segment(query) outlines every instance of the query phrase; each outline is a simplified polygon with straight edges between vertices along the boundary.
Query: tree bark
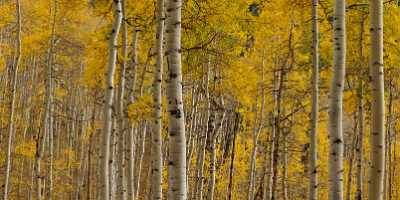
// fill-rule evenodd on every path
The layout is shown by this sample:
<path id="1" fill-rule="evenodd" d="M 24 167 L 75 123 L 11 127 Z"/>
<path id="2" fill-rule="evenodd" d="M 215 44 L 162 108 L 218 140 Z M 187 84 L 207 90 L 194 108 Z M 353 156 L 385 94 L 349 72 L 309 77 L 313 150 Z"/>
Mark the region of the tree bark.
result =
<path id="1" fill-rule="evenodd" d="M 163 54 L 164 24 L 164 0 L 157 0 L 157 19 L 156 42 L 156 46 L 157 56 L 155 73 L 153 85 L 154 111 L 154 120 L 152 138 L 152 159 L 151 168 L 152 166 L 151 174 L 152 178 L 151 187 L 151 191 L 152 195 L 151 199 L 155 200 L 159 199 L 160 200 L 162 199 L 162 171 L 163 167 L 162 158 L 162 86 L 163 64 Z"/>
<path id="2" fill-rule="evenodd" d="M 137 133 L 137 128 L 134 124 L 130 124 L 130 128 L 127 141 L 126 139 L 127 144 L 125 144 L 126 151 L 127 175 L 127 196 L 128 200 L 135 199 L 135 186 L 134 181 L 135 177 L 134 173 L 135 171 L 135 165 L 134 161 L 135 161 L 136 150 L 135 146 L 136 142 L 135 137 Z M 135 29 L 133 34 L 132 41 L 131 69 L 129 70 L 130 74 L 129 79 L 129 85 L 128 89 L 129 95 L 129 100 L 132 104 L 135 100 L 135 95 L 134 93 L 136 85 L 136 71 L 138 60 L 137 52 L 138 46 L 138 42 L 139 30 Z"/>
<path id="3" fill-rule="evenodd" d="M 362 70 L 362 74 L 359 78 L 358 89 L 357 93 L 358 103 L 358 121 L 359 125 L 358 132 L 358 137 L 356 149 L 356 163 L 357 161 L 356 168 L 356 191 L 355 200 L 362 200 L 363 194 L 363 157 L 364 129 L 364 108 L 363 104 L 364 88 L 363 84 L 364 70 Z M 364 66 L 364 50 L 363 52 L 364 44 L 363 46 L 364 38 L 364 17 L 363 15 L 360 24 L 359 48 L 360 68 Z"/>
<path id="4" fill-rule="evenodd" d="M 259 134 L 263 128 L 264 124 L 263 125 L 264 119 L 265 98 L 264 73 L 264 54 L 262 58 L 261 71 L 261 80 L 259 84 L 260 89 L 261 93 L 261 106 L 260 115 L 258 119 L 258 106 L 257 97 L 256 100 L 254 117 L 254 121 L 252 139 L 253 143 L 251 157 L 249 168 L 249 181 L 248 196 L 248 200 L 253 200 L 254 198 L 255 189 L 256 169 L 257 147 L 258 140 Z"/>
<path id="5" fill-rule="evenodd" d="M 329 100 L 329 119 L 328 123 L 329 131 L 329 165 L 328 169 L 329 183 L 329 200 L 343 200 L 343 131 L 342 123 L 343 107 L 342 109 L 345 70 L 346 50 L 346 40 L 345 17 L 345 0 L 335 0 L 334 13 L 333 29 L 334 57 L 333 76 L 330 89 Z"/>
<path id="6" fill-rule="evenodd" d="M 126 13 L 126 0 L 121 0 L 122 18 L 121 24 L 122 46 L 122 62 L 120 66 L 119 82 L 117 104 L 118 125 L 117 146 L 117 157 L 116 161 L 117 167 L 117 200 L 127 200 L 126 180 L 125 159 L 124 160 L 125 148 L 125 120 L 124 105 L 125 87 L 126 61 L 128 56 L 127 47 L 127 34 Z"/>
<path id="7" fill-rule="evenodd" d="M 318 11 L 318 6 L 319 0 L 312 0 L 312 32 L 313 36 L 312 43 L 312 63 L 313 67 L 312 72 L 312 98 L 311 119 L 310 142 L 310 148 L 309 159 L 310 163 L 309 172 L 310 179 L 309 186 L 309 200 L 317 200 L 318 196 L 318 160 L 318 136 L 317 132 L 318 128 L 318 124 L 319 94 L 319 33 L 318 18 L 319 20 Z"/>
<path id="8" fill-rule="evenodd" d="M 168 121 L 169 143 L 168 177 L 169 186 L 168 195 L 169 199 L 180 200 L 187 200 L 186 175 L 186 150 L 185 127 L 182 91 L 181 56 L 181 14 L 182 0 L 168 0 L 166 6 L 166 12 L 167 16 L 166 23 L 166 43 L 168 67 L 167 95 L 168 107 Z"/>
<path id="9" fill-rule="evenodd" d="M 101 172 L 100 177 L 102 185 L 101 188 L 101 194 L 100 196 L 102 200 L 109 200 L 110 195 L 109 176 L 110 176 L 109 171 L 110 142 L 110 139 L 112 128 L 113 119 L 112 118 L 114 97 L 114 77 L 116 65 L 117 53 L 117 48 L 118 36 L 120 29 L 122 18 L 121 11 L 122 9 L 121 0 L 113 0 L 113 7 L 114 19 L 112 27 L 111 34 L 109 41 L 109 53 L 108 62 L 107 83 L 107 87 L 105 91 L 106 95 L 104 106 L 104 118 L 102 144 L 102 153 Z"/>
<path id="10" fill-rule="evenodd" d="M 382 200 L 384 188 L 383 187 L 384 168 L 385 156 L 385 130 L 384 123 L 385 125 L 384 82 L 383 43 L 383 0 L 370 0 L 370 32 L 371 36 L 370 57 L 370 68 L 371 94 L 372 98 L 371 103 L 371 133 L 370 142 L 371 152 L 370 157 L 371 163 L 369 171 L 369 175 L 368 198 L 371 200 Z"/>

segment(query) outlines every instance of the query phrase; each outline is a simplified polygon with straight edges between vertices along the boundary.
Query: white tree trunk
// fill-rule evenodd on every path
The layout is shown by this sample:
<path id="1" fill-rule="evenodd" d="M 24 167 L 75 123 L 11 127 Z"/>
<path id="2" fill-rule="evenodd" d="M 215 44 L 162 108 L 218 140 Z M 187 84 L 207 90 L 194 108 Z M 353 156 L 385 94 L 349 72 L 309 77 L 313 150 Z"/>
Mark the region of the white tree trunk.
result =
<path id="1" fill-rule="evenodd" d="M 364 131 L 364 115 L 363 98 L 364 88 L 363 84 L 364 70 L 362 70 L 362 76 L 359 77 L 358 89 L 357 93 L 358 103 L 358 121 L 359 125 L 358 132 L 358 136 L 356 150 L 356 182 L 357 186 L 355 200 L 362 200 L 363 194 L 363 182 L 364 178 L 363 169 L 363 153 Z M 364 67 L 364 55 L 363 51 L 364 45 L 363 47 L 364 38 L 363 40 L 364 34 L 364 22 L 365 20 L 363 15 L 362 17 L 360 27 L 359 46 L 359 50 L 360 68 Z"/>
<path id="2" fill-rule="evenodd" d="M 143 122 L 141 128 L 142 126 L 141 132 L 142 130 L 142 134 L 140 148 L 137 157 L 136 169 L 135 182 L 135 189 L 136 195 L 135 193 L 136 198 L 139 198 L 140 191 L 142 186 L 141 183 L 142 169 L 144 157 L 146 143 L 147 131 L 147 123 L 145 122 Z M 139 143 L 139 136 L 136 138 L 138 138 L 137 140 Z"/>
<path id="3" fill-rule="evenodd" d="M 157 0 L 157 23 L 156 43 L 157 57 L 155 73 L 153 86 L 154 88 L 154 118 L 152 143 L 152 154 L 151 172 L 152 174 L 151 191 L 152 195 L 151 199 L 156 200 L 161 200 L 162 198 L 162 146 L 162 85 L 163 63 L 163 58 L 164 18 L 164 0 Z"/>
<path id="4" fill-rule="evenodd" d="M 110 140 L 111 133 L 113 120 L 112 119 L 113 106 L 114 96 L 114 77 L 116 65 L 118 33 L 119 33 L 122 19 L 121 11 L 122 9 L 121 0 L 114 0 L 113 3 L 114 17 L 109 44 L 109 53 L 108 64 L 107 81 L 106 96 L 104 104 L 104 118 L 102 144 L 102 157 L 100 178 L 101 180 L 101 190 L 100 198 L 103 200 L 109 200 L 110 195 L 109 186 L 109 176 L 110 178 L 109 170 Z"/>
<path id="5" fill-rule="evenodd" d="M 134 161 L 135 161 L 136 150 L 135 146 L 136 142 L 135 138 L 137 131 L 137 127 L 131 123 L 130 127 L 130 131 L 128 135 L 127 143 L 125 146 L 127 149 L 126 161 L 127 165 L 127 196 L 128 200 L 135 199 L 135 186 L 134 182 L 135 178 L 134 174 L 135 170 L 135 165 Z M 129 80 L 130 80 L 129 84 L 129 88 L 130 88 L 128 92 L 130 97 L 129 101 L 134 102 L 135 100 L 134 92 L 136 83 L 136 71 L 137 62 L 138 58 L 137 57 L 138 37 L 139 31 L 135 29 L 133 33 L 132 42 L 132 49 L 131 66 Z"/>
<path id="6" fill-rule="evenodd" d="M 57 3 L 58 2 L 54 1 L 53 14 L 52 31 L 51 35 L 49 52 L 48 57 L 47 88 L 46 87 L 47 99 L 47 105 L 46 109 L 47 121 L 47 128 L 48 132 L 47 135 L 49 138 L 49 170 L 48 174 L 49 186 L 47 195 L 47 199 L 51 200 L 53 191 L 53 160 L 54 154 L 53 156 L 54 150 L 53 139 L 54 135 L 53 130 L 53 111 L 54 107 L 53 100 L 53 91 L 55 87 L 52 85 L 54 84 L 53 79 L 53 63 L 54 63 L 53 59 L 53 55 L 55 39 L 57 8 Z"/>
<path id="7" fill-rule="evenodd" d="M 119 76 L 120 80 L 119 82 L 117 103 L 118 115 L 118 120 L 117 127 L 118 125 L 117 144 L 117 157 L 116 161 L 117 167 L 117 200 L 126 200 L 127 196 L 126 191 L 125 178 L 126 180 L 125 171 L 125 161 L 124 157 L 125 151 L 125 117 L 124 108 L 125 86 L 126 62 L 128 54 L 127 51 L 127 25 L 125 20 L 122 20 L 121 24 L 122 44 L 122 63 L 120 67 L 120 72 Z M 121 0 L 122 8 L 122 18 L 125 19 L 126 15 L 126 0 Z"/>
<path id="8" fill-rule="evenodd" d="M 186 149 L 185 128 L 182 87 L 181 60 L 181 14 L 182 0 L 167 0 L 166 9 L 166 43 L 168 67 L 167 95 L 168 109 L 168 121 L 169 143 L 168 175 L 169 188 L 168 193 L 168 199 L 181 200 L 187 200 L 186 175 Z"/>
<path id="9" fill-rule="evenodd" d="M 383 0 L 371 0 L 370 9 L 370 32 L 371 36 L 370 57 L 370 74 L 372 98 L 371 103 L 371 135 L 370 139 L 371 151 L 371 163 L 369 171 L 369 177 L 368 196 L 370 200 L 382 200 L 383 190 L 384 165 L 385 159 L 385 129 L 384 124 L 385 124 L 384 95 L 384 74 L 383 51 Z"/>
<path id="10" fill-rule="evenodd" d="M 249 168 L 249 181 L 248 196 L 248 200 L 252 200 L 254 199 L 256 172 L 256 166 L 257 150 L 257 146 L 259 134 L 263 127 L 264 117 L 265 100 L 264 77 L 264 64 L 265 66 L 264 59 L 264 55 L 263 54 L 261 69 L 262 72 L 261 75 L 262 76 L 259 85 L 261 93 L 261 105 L 260 116 L 258 119 L 258 98 L 256 97 L 254 120 L 252 139 L 253 143 L 251 157 Z"/>
<path id="11" fill-rule="evenodd" d="M 135 178 L 134 174 L 135 170 L 135 165 L 136 147 L 136 143 L 135 136 L 137 133 L 137 129 L 132 125 L 129 131 L 128 138 L 125 145 L 126 145 L 127 150 L 128 150 L 126 154 L 127 172 L 127 199 L 130 200 L 134 200 L 135 198 L 135 186 L 134 182 Z"/>
<path id="12" fill-rule="evenodd" d="M 211 106 L 210 103 L 211 101 L 209 91 L 209 82 L 210 72 L 211 62 L 211 58 L 212 57 L 208 56 L 208 62 L 206 75 L 205 80 L 203 79 L 205 83 L 204 88 L 205 86 L 205 92 L 206 108 L 205 116 L 203 122 L 203 126 L 201 126 L 206 128 L 201 131 L 202 136 L 200 140 L 199 151 L 198 149 L 197 165 L 196 169 L 197 169 L 196 189 L 195 193 L 196 197 L 194 197 L 198 200 L 203 200 L 204 175 L 204 168 L 205 156 L 207 144 L 210 128 L 209 123 L 211 111 L 210 110 Z"/>
<path id="13" fill-rule="evenodd" d="M 345 71 L 346 49 L 346 40 L 345 17 L 345 0 L 335 0 L 333 28 L 334 58 L 333 75 L 329 97 L 329 136 L 328 134 L 330 147 L 329 152 L 329 168 L 328 172 L 329 176 L 329 200 L 343 200 L 343 133 L 342 120 L 343 110 L 342 106 L 343 102 L 343 94 Z"/>
<path id="14" fill-rule="evenodd" d="M 218 134 L 222 129 L 224 123 L 225 117 L 225 112 L 224 110 L 220 119 L 219 124 L 217 128 L 212 135 L 210 141 L 210 165 L 209 170 L 210 176 L 208 188 L 208 196 L 207 200 L 213 200 L 214 198 L 215 189 L 216 177 L 216 141 Z"/>

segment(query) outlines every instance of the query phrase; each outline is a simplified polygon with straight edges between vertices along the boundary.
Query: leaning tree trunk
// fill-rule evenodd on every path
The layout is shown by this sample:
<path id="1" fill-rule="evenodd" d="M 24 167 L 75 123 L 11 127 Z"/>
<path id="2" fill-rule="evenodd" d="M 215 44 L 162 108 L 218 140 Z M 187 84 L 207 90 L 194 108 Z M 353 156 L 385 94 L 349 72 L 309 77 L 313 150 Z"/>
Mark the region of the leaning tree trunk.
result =
<path id="1" fill-rule="evenodd" d="M 186 175 L 186 150 L 185 127 L 184 114 L 183 110 L 182 87 L 181 60 L 181 12 L 182 0 L 168 0 L 166 6 L 167 15 L 166 24 L 166 43 L 168 67 L 167 95 L 168 109 L 168 121 L 169 143 L 168 177 L 169 186 L 168 199 L 181 200 L 187 200 Z"/>
<path id="2" fill-rule="evenodd" d="M 329 176 L 329 200 L 343 200 L 343 136 L 342 117 L 343 113 L 342 105 L 345 71 L 346 49 L 345 8 L 345 0 L 335 0 L 333 21 L 334 35 L 333 41 L 334 45 L 334 61 L 333 76 L 331 84 L 329 99 L 329 140 L 329 168 L 328 172 Z"/>
<path id="3" fill-rule="evenodd" d="M 152 176 L 151 191 L 151 195 L 153 200 L 162 199 L 162 140 L 162 100 L 162 85 L 163 63 L 163 42 L 164 34 L 163 36 L 164 26 L 164 0 L 157 0 L 157 22 L 156 43 L 157 57 L 155 73 L 153 86 L 154 92 L 154 118 L 152 141 L 151 153 L 152 157 L 151 170 Z"/>
<path id="4" fill-rule="evenodd" d="M 113 121 L 112 117 L 114 96 L 114 76 L 115 72 L 117 55 L 117 51 L 118 33 L 119 33 L 122 19 L 121 11 L 122 7 L 120 0 L 113 0 L 114 17 L 114 21 L 112 26 L 111 35 L 109 42 L 109 48 L 108 67 L 107 78 L 106 95 L 104 105 L 104 118 L 102 144 L 102 149 L 101 176 L 101 193 L 100 195 L 102 200 L 108 200 L 110 196 L 109 183 L 109 176 L 110 178 L 109 169 L 110 141 Z"/>
<path id="5" fill-rule="evenodd" d="M 10 112 L 9 116 L 8 139 L 7 155 L 6 160 L 5 178 L 3 198 L 4 200 L 8 200 L 8 190 L 10 175 L 11 167 L 12 151 L 12 147 L 14 135 L 14 122 L 15 100 L 16 96 L 17 82 L 18 70 L 21 58 L 21 11 L 20 0 L 16 0 L 16 5 L 17 27 L 16 50 L 16 55 L 15 60 L 12 80 L 11 91 Z"/>
<path id="6" fill-rule="evenodd" d="M 371 16 L 370 21 L 371 46 L 370 59 L 370 71 L 372 99 L 371 102 L 371 144 L 371 163 L 369 171 L 369 181 L 368 196 L 370 200 L 382 200 L 383 190 L 383 181 L 385 154 L 385 135 L 384 118 L 385 114 L 384 107 L 384 80 L 383 47 L 383 0 L 371 0 L 370 11 Z"/>
<path id="7" fill-rule="evenodd" d="M 310 178 L 309 187 L 309 200 L 317 200 L 318 184 L 318 173 L 317 156 L 318 156 L 317 152 L 317 148 L 318 142 L 317 144 L 318 114 L 318 105 L 319 101 L 318 97 L 319 93 L 319 41 L 318 11 L 318 0 L 312 0 L 312 22 L 313 20 L 312 31 L 313 36 L 312 45 L 312 62 L 313 66 L 312 75 L 312 102 L 311 119 L 310 142 L 310 160 L 309 158 L 310 163 L 309 178 Z"/>

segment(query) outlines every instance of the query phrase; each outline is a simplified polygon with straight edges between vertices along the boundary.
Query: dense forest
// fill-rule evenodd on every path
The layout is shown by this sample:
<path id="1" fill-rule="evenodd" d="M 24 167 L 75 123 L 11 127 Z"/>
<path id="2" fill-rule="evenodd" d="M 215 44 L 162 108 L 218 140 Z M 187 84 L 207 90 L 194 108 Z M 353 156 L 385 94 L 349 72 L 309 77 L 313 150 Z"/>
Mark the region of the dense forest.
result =
<path id="1" fill-rule="evenodd" d="M 400 49 L 400 1 L 394 0 L 134 0 L 0 0 L 0 200 L 159 200 L 163 199 L 180 200 L 400 200 L 400 143 L 397 139 L 400 113 Z"/>

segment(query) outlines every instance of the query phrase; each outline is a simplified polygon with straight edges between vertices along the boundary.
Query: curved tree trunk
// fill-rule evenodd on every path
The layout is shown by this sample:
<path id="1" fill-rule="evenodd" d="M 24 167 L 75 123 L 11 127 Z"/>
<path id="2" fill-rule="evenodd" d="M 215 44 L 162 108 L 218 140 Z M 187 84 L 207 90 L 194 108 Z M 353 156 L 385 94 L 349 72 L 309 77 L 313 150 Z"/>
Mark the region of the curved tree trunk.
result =
<path id="1" fill-rule="evenodd" d="M 383 0 L 371 0 L 370 9 L 370 32 L 371 36 L 370 59 L 370 71 L 372 99 L 371 102 L 371 146 L 371 163 L 369 171 L 370 176 L 369 181 L 368 196 L 370 200 L 382 200 L 383 190 L 384 165 L 385 159 L 385 129 L 384 124 L 385 119 L 384 102 L 384 80 L 383 47 Z"/>
<path id="2" fill-rule="evenodd" d="M 107 85 L 105 93 L 106 93 L 104 105 L 104 118 L 102 144 L 102 157 L 100 177 L 101 183 L 101 192 L 100 196 L 102 200 L 108 200 L 110 196 L 109 183 L 109 176 L 110 178 L 109 169 L 110 141 L 113 121 L 112 117 L 114 97 L 114 76 L 115 72 L 117 55 L 117 51 L 118 33 L 119 33 L 122 19 L 121 11 L 122 9 L 121 0 L 113 0 L 114 20 L 112 27 L 109 43 L 108 71 L 107 72 Z"/>
<path id="3" fill-rule="evenodd" d="M 329 100 L 329 135 L 329 168 L 328 172 L 329 176 L 329 200 L 343 200 L 343 133 L 342 120 L 343 110 L 342 106 L 343 102 L 343 94 L 345 71 L 346 48 L 345 10 L 345 0 L 335 0 L 333 28 L 334 28 L 334 36 L 333 40 L 334 46 L 334 57 L 333 76 L 331 84 Z"/>

